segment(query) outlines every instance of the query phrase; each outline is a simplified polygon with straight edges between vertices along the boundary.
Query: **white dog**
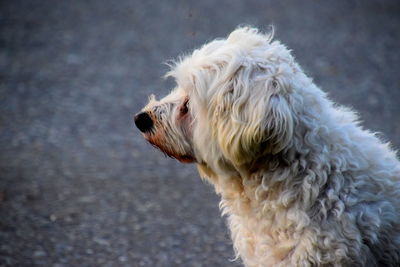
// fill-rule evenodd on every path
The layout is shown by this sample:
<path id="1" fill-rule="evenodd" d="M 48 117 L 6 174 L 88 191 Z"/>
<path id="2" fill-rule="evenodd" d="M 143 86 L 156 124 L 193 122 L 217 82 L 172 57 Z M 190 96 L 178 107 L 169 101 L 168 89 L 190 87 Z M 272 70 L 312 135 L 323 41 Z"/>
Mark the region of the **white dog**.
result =
<path id="1" fill-rule="evenodd" d="M 167 75 L 175 78 L 177 86 L 169 95 L 157 102 L 152 96 L 149 103 L 135 118 L 135 123 L 149 142 L 168 155 L 184 162 L 195 162 L 202 177 L 211 182 L 222 199 L 220 204 L 223 214 L 227 215 L 235 250 L 246 266 L 400 266 L 400 163 L 388 144 L 383 143 L 372 133 L 361 128 L 353 111 L 334 104 L 303 72 L 287 48 L 279 42 L 272 40 L 272 34 L 263 34 L 252 28 L 242 27 L 231 33 L 227 39 L 215 40 L 194 51 L 192 55 L 179 59 Z"/>

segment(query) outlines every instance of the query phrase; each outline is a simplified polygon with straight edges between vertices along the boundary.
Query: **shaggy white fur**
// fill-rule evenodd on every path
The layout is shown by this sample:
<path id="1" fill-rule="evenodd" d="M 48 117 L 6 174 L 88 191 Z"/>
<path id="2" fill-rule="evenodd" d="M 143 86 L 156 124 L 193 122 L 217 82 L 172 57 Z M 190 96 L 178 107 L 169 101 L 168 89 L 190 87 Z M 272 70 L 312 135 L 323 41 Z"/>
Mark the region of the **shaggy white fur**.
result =
<path id="1" fill-rule="evenodd" d="M 223 214 L 227 215 L 235 250 L 246 266 L 400 266 L 400 164 L 393 150 L 370 132 L 361 128 L 353 111 L 333 103 L 303 72 L 287 48 L 278 41 L 273 41 L 272 33 L 264 35 L 254 28 L 242 27 L 231 33 L 227 39 L 215 40 L 194 51 L 192 55 L 183 57 L 173 64 L 172 69 L 167 75 L 176 78 L 177 86 L 168 96 L 159 101 L 151 97 L 150 102 L 134 120 L 147 140 L 167 154 L 183 162 L 195 162 L 202 177 L 210 181 L 221 196 L 220 206 Z"/>

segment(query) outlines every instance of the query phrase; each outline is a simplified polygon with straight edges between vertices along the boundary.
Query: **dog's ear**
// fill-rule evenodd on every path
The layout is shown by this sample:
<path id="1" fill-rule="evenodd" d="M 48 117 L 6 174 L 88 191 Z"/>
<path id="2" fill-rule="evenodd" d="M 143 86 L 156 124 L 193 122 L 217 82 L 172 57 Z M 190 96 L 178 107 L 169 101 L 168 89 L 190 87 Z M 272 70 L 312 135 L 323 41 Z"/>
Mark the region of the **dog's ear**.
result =
<path id="1" fill-rule="evenodd" d="M 287 148 L 287 147 L 292 139 L 294 127 L 294 121 L 293 114 L 287 99 L 284 94 L 278 93 L 270 96 L 265 106 L 266 113 L 264 117 L 261 130 L 264 134 L 261 145 L 260 149 L 262 150 L 261 153 L 265 153 L 276 154 Z"/>
<path id="2" fill-rule="evenodd" d="M 238 166 L 252 162 L 263 155 L 270 154 L 274 155 L 285 149 L 289 144 L 292 138 L 294 125 L 292 113 L 288 99 L 290 89 L 281 75 L 269 75 L 259 80 L 254 74 L 245 73 L 249 70 L 241 70 L 235 74 L 232 81 L 230 90 L 225 90 L 224 97 L 220 97 L 220 106 L 217 107 L 215 126 L 217 126 L 216 135 L 223 154 L 229 161 Z"/>

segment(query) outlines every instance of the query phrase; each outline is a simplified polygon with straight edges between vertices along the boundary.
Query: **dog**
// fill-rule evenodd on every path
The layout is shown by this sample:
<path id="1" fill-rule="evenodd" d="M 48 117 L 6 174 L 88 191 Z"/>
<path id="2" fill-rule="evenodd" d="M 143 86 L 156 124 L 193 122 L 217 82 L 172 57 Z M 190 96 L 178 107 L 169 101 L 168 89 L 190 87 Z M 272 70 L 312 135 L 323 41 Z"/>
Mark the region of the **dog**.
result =
<path id="1" fill-rule="evenodd" d="M 273 30 L 265 34 L 254 28 L 243 26 L 233 31 L 226 39 L 216 39 L 196 50 L 190 55 L 182 57 L 170 64 L 171 69 L 165 76 L 176 79 L 176 86 L 169 95 L 158 101 L 152 95 L 147 105 L 134 117 L 135 123 L 147 141 L 169 156 L 185 163 L 196 163 L 201 177 L 212 183 L 221 198 L 220 207 L 228 222 L 236 254 L 246 266 L 400 266 L 400 163 L 390 145 L 381 141 L 375 134 L 363 129 L 359 124 L 357 115 L 351 110 L 333 103 L 302 70 L 286 47 L 278 41 L 273 39 Z"/>

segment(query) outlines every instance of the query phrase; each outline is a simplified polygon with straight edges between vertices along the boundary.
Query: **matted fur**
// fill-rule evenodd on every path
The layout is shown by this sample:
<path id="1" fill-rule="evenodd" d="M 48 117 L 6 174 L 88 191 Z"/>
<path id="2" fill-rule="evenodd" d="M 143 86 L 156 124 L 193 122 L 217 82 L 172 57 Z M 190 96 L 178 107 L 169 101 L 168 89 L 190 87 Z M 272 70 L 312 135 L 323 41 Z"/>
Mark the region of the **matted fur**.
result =
<path id="1" fill-rule="evenodd" d="M 153 129 L 143 134 L 147 140 L 167 154 L 184 162 L 195 162 L 202 177 L 212 183 L 221 198 L 220 208 L 227 217 L 235 250 L 246 266 L 400 266 L 400 165 L 394 151 L 370 132 L 361 128 L 353 111 L 333 103 L 303 72 L 287 48 L 278 41 L 273 41 L 273 34 L 263 34 L 253 28 L 241 27 L 230 34 L 227 39 L 215 40 L 177 61 L 167 75 L 175 78 L 177 86 L 168 96 L 157 102 L 153 97 L 143 111 L 149 114 L 154 123 Z"/>

